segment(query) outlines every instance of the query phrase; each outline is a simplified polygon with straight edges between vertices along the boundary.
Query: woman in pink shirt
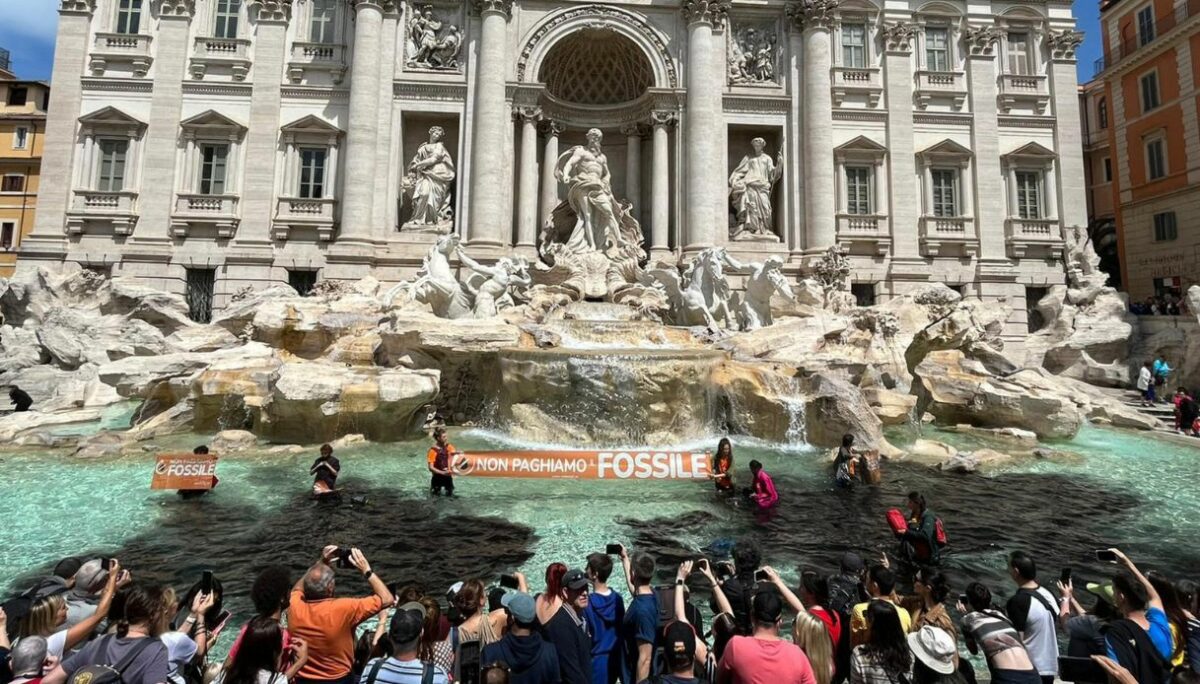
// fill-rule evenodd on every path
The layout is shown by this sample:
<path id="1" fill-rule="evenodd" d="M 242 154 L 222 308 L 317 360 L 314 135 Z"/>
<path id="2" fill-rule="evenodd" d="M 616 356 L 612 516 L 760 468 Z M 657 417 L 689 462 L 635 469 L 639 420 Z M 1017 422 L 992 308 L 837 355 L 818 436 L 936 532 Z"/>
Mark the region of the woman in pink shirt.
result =
<path id="1" fill-rule="evenodd" d="M 778 503 L 779 497 L 772 479 L 763 469 L 761 462 L 753 459 L 749 464 L 753 478 L 753 491 L 751 496 L 760 511 L 765 511 Z"/>

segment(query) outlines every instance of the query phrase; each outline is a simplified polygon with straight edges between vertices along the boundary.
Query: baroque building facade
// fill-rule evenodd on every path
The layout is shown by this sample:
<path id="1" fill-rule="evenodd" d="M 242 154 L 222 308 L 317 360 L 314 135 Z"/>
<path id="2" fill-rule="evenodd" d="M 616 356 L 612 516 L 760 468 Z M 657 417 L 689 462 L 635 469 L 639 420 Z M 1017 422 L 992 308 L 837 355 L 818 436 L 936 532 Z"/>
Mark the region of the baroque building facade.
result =
<path id="1" fill-rule="evenodd" d="M 0 49 L 0 278 L 13 275 L 21 241 L 33 228 L 36 216 L 40 174 L 40 166 L 46 119 L 46 106 L 49 96 L 49 86 L 44 82 L 21 80 L 10 70 L 10 56 L 7 50 Z"/>
<path id="2" fill-rule="evenodd" d="M 1062 281 L 1063 227 L 1086 225 L 1075 57 L 1081 37 L 1064 0 L 832 0 L 556 2 L 537 0 L 62 0 L 45 155 L 45 175 L 36 228 L 22 246 L 21 264 L 99 269 L 206 300 L 218 309 L 240 288 L 287 281 L 303 291 L 318 279 L 356 279 L 369 273 L 389 283 L 413 276 L 437 234 L 454 230 L 482 262 L 514 253 L 536 258 L 542 234 L 566 195 L 561 179 L 571 151 L 590 144 L 606 163 L 605 179 L 625 215 L 637 221 L 652 260 L 723 245 L 740 260 L 779 257 L 789 277 L 800 277 L 828 247 L 842 246 L 850 259 L 854 293 L 862 302 L 881 302 L 919 284 L 942 281 L 970 296 L 1011 303 L 1010 338 L 1025 333 L 1025 305 Z"/>

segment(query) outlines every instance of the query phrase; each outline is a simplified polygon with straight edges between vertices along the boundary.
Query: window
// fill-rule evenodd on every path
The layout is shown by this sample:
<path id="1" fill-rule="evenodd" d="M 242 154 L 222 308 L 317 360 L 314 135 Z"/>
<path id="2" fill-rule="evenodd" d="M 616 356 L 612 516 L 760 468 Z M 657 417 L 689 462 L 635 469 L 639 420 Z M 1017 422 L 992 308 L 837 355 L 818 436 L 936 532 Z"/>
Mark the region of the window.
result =
<path id="1" fill-rule="evenodd" d="M 212 316 L 212 308 L 215 291 L 215 269 L 205 268 L 187 268 L 186 273 L 186 299 L 189 309 L 188 315 L 190 319 L 199 323 L 210 323 Z"/>
<path id="2" fill-rule="evenodd" d="M 1155 241 L 1171 241 L 1177 239 L 1177 232 L 1176 215 L 1174 211 L 1159 213 L 1153 215 L 1154 235 Z"/>
<path id="3" fill-rule="evenodd" d="M 118 6 L 115 32 L 121 34 L 135 34 L 139 33 L 142 4 L 142 0 L 120 0 Z"/>
<path id="4" fill-rule="evenodd" d="M 1038 307 L 1039 302 L 1048 295 L 1050 291 L 1048 287 L 1030 286 L 1025 286 L 1025 292 L 1028 332 L 1033 333 L 1045 327 L 1046 323 L 1045 319 Z"/>
<path id="5" fill-rule="evenodd" d="M 1008 33 L 1007 49 L 1008 73 L 1019 75 L 1027 75 L 1033 73 L 1031 54 L 1030 34 L 1026 32 Z"/>
<path id="6" fill-rule="evenodd" d="M 201 148 L 200 194 L 207 195 L 225 195 L 229 145 L 224 144 L 203 144 Z"/>
<path id="7" fill-rule="evenodd" d="M 931 169 L 933 204 L 933 216 L 938 217 L 957 217 L 959 213 L 957 203 L 957 196 L 958 172 L 954 169 Z"/>
<path id="8" fill-rule="evenodd" d="M 1112 178 L 1112 174 L 1111 159 L 1106 157 L 1102 160 L 1103 166 L 1103 178 L 1105 183 L 1111 182 Z"/>
<path id="9" fill-rule="evenodd" d="M 1156 71 L 1151 71 L 1140 78 L 1140 83 L 1141 89 L 1142 111 L 1147 112 L 1158 107 L 1160 103 L 1159 94 L 1158 80 Z"/>
<path id="10" fill-rule="evenodd" d="M 23 106 L 27 103 L 28 95 L 28 87 L 11 87 L 9 90 L 8 101 L 8 105 L 13 106 Z"/>
<path id="11" fill-rule="evenodd" d="M 866 167 L 845 167 L 846 184 L 847 214 L 871 214 L 870 191 L 870 169 Z"/>
<path id="12" fill-rule="evenodd" d="M 1147 142 L 1145 146 L 1147 175 L 1150 180 L 1156 180 L 1165 176 L 1167 171 L 1164 142 L 1162 138 L 1156 138 Z"/>
<path id="13" fill-rule="evenodd" d="M 1100 129 L 1106 129 L 1108 126 L 1108 116 L 1106 98 L 1102 97 L 1098 99 L 1097 108 L 1097 113 L 1098 125 Z"/>
<path id="14" fill-rule="evenodd" d="M 1041 203 L 1041 186 L 1042 176 L 1041 172 L 1017 171 L 1015 174 L 1017 190 L 1017 214 L 1020 219 L 1037 219 L 1042 218 Z"/>
<path id="15" fill-rule="evenodd" d="M 289 284 L 300 296 L 304 297 L 310 295 L 317 281 L 317 271 L 313 270 L 287 270 Z"/>
<path id="16" fill-rule="evenodd" d="M 843 53 L 843 62 L 842 66 L 850 68 L 865 68 L 867 64 L 866 43 L 866 26 L 859 24 L 849 24 L 842 27 L 841 37 Z"/>
<path id="17" fill-rule="evenodd" d="M 125 140 L 109 140 L 99 140 L 100 160 L 97 190 L 104 192 L 118 192 L 124 189 L 124 178 L 129 142 Z"/>
<path id="18" fill-rule="evenodd" d="M 331 44 L 337 42 L 335 38 L 335 28 L 337 0 L 314 0 L 312 4 L 312 13 L 310 21 L 310 30 L 309 41 L 316 43 Z"/>
<path id="19" fill-rule="evenodd" d="M 0 182 L 0 192 L 19 193 L 24 190 L 25 181 L 25 177 L 20 175 L 5 175 Z"/>
<path id="20" fill-rule="evenodd" d="M 13 150 L 22 150 L 27 148 L 29 129 L 26 127 L 17 127 L 14 132 Z"/>
<path id="21" fill-rule="evenodd" d="M 241 0 L 216 0 L 216 12 L 214 28 L 214 36 L 219 38 L 234 39 L 238 37 L 238 25 Z"/>
<path id="22" fill-rule="evenodd" d="M 327 150 L 323 148 L 301 148 L 300 153 L 300 178 L 299 197 L 307 199 L 319 199 L 325 197 L 325 185 Z"/>
<path id="23" fill-rule="evenodd" d="M 950 71 L 949 39 L 949 30 L 945 28 L 938 28 L 930 27 L 925 29 L 926 69 L 932 71 Z"/>
<path id="24" fill-rule="evenodd" d="M 1148 5 L 1137 12 L 1136 18 L 1138 35 L 1139 46 L 1144 45 L 1155 39 L 1155 28 L 1152 5 Z"/>
<path id="25" fill-rule="evenodd" d="M 6 222 L 0 225 L 0 250 L 11 250 L 13 247 L 15 228 L 15 224 L 11 222 Z"/>
<path id="26" fill-rule="evenodd" d="M 875 283 L 851 283 L 851 293 L 855 299 L 857 305 L 862 307 L 873 306 L 875 303 Z"/>

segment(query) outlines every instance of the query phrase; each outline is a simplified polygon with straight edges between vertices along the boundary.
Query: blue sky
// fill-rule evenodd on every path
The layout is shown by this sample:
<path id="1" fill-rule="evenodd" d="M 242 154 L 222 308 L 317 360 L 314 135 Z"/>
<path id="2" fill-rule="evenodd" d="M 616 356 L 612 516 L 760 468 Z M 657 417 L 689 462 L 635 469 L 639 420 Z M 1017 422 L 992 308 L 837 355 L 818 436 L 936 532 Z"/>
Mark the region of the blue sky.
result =
<path id="1" fill-rule="evenodd" d="M 49 80 L 52 68 L 58 0 L 0 0 L 0 47 L 7 49 L 12 53 L 14 69 L 20 78 L 35 80 Z M 1093 62 L 1102 55 L 1099 27 L 1099 0 L 1075 0 L 1074 7 L 1079 29 L 1087 33 L 1079 54 L 1079 78 L 1082 83 L 1093 76 Z"/>

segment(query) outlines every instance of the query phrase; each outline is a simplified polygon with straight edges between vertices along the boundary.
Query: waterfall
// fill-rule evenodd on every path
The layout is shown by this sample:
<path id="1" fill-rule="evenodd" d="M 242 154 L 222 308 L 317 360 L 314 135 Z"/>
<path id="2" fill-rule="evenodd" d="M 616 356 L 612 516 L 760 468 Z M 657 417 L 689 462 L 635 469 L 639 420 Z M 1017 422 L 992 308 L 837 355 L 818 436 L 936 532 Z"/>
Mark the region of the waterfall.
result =
<path id="1" fill-rule="evenodd" d="M 788 413 L 788 427 L 785 434 L 786 444 L 794 446 L 807 446 L 806 421 L 806 401 L 800 396 L 781 396 L 780 398 Z"/>

